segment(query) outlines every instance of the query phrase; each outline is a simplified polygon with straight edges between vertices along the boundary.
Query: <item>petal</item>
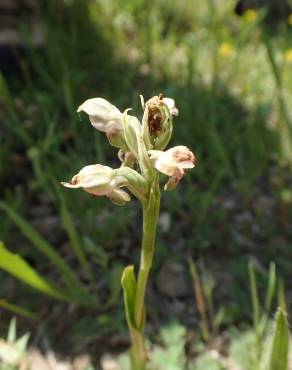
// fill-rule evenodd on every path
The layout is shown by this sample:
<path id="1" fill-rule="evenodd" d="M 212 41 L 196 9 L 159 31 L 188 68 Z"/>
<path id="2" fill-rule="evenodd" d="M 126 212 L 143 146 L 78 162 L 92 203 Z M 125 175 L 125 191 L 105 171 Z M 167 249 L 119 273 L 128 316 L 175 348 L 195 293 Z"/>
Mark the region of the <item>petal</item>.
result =
<path id="1" fill-rule="evenodd" d="M 168 176 L 172 176 L 176 171 L 178 167 L 178 166 L 174 164 L 170 161 L 158 160 L 156 163 L 155 168 L 160 172 Z"/>
<path id="2" fill-rule="evenodd" d="M 83 111 L 89 115 L 95 116 L 96 115 L 112 115 L 121 113 L 118 108 L 117 108 L 109 102 L 107 100 L 100 98 L 92 98 L 94 99 L 89 99 L 87 100 L 78 107 L 77 112 Z"/>
<path id="3" fill-rule="evenodd" d="M 176 164 L 172 162 L 172 157 L 166 152 L 161 151 L 157 150 L 151 150 L 147 152 L 150 154 L 150 159 L 152 163 L 154 168 L 155 168 L 160 172 L 171 177 L 174 172 L 176 167 Z"/>
<path id="4" fill-rule="evenodd" d="M 112 188 L 107 185 L 100 185 L 102 186 L 97 186 L 86 188 L 87 187 L 83 187 L 84 190 L 89 193 L 96 196 L 106 196 L 112 192 Z"/>
<path id="5" fill-rule="evenodd" d="M 150 159 L 154 167 L 155 168 L 160 172 L 166 175 L 171 176 L 172 176 L 176 169 L 177 165 L 173 160 L 172 156 L 168 153 L 168 151 L 165 152 L 156 150 L 151 150 L 148 152 L 150 155 Z"/>
<path id="6" fill-rule="evenodd" d="M 185 146 L 175 146 L 167 151 L 166 153 L 170 156 L 171 156 L 173 163 L 175 163 L 182 168 L 191 168 L 195 167 L 196 159 L 193 153 Z"/>
<path id="7" fill-rule="evenodd" d="M 62 185 L 69 188 L 78 188 L 81 186 L 78 185 L 66 182 L 61 182 Z"/>
<path id="8" fill-rule="evenodd" d="M 131 200 L 131 198 L 129 194 L 123 190 L 119 189 L 116 189 L 106 196 L 116 205 L 117 205 L 121 206 L 124 205 Z"/>
<path id="9" fill-rule="evenodd" d="M 184 171 L 181 169 L 177 167 L 176 170 L 165 185 L 163 190 L 170 191 L 176 188 L 177 185 L 184 175 Z"/>
<path id="10" fill-rule="evenodd" d="M 93 126 L 97 129 L 104 132 L 111 132 L 114 130 L 123 130 L 122 119 L 122 113 L 116 107 L 106 100 L 101 98 L 92 98 L 94 99 L 89 99 L 79 106 L 77 112 L 83 111 L 89 115 L 89 118 Z"/>
<path id="11" fill-rule="evenodd" d="M 176 116 L 178 116 L 179 112 L 175 105 L 175 103 L 174 99 L 170 98 L 163 98 L 163 102 L 168 108 L 171 114 L 171 115 Z"/>

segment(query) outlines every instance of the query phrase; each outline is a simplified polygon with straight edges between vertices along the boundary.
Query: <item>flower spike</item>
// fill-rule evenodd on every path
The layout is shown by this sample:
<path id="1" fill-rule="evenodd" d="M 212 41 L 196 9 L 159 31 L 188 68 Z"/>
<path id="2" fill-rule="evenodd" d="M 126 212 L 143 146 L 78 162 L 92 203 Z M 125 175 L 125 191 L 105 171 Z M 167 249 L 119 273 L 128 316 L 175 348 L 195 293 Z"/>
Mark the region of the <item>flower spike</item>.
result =
<path id="1" fill-rule="evenodd" d="M 154 255 L 156 230 L 159 217 L 160 199 L 159 171 L 169 177 L 163 189 L 168 190 L 173 190 L 185 174 L 186 170 L 193 168 L 197 162 L 194 155 L 186 146 L 177 146 L 165 151 L 172 135 L 173 125 L 172 120 L 174 116 L 179 115 L 173 99 L 167 98 L 161 94 L 144 102 L 144 98 L 140 95 L 143 114 L 142 125 L 137 117 L 128 114 L 129 108 L 122 113 L 108 101 L 101 98 L 88 99 L 78 108 L 78 112 L 83 111 L 88 114 L 91 124 L 97 129 L 105 133 L 111 145 L 119 148 L 118 157 L 122 163 L 120 167 L 115 169 L 98 164 L 84 167 L 73 177 L 71 181 L 62 183 L 65 187 L 74 188 L 82 188 L 87 192 L 96 196 L 107 196 L 115 205 L 124 205 L 130 201 L 130 195 L 122 189 L 124 187 L 140 201 L 143 209 L 142 246 L 140 268 L 136 277 L 132 266 L 127 267 L 124 271 L 122 278 L 126 315 L 132 341 L 131 356 L 133 368 L 145 369 L 147 357 L 143 342 L 143 334 L 145 323 L 145 293 Z"/>

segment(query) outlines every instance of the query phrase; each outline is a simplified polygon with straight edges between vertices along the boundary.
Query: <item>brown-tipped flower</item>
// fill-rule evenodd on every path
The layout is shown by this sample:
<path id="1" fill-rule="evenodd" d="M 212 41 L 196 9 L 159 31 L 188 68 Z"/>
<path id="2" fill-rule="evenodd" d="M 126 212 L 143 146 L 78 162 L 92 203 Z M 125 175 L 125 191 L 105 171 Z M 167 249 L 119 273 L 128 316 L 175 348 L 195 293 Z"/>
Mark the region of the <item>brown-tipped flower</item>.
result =
<path id="1" fill-rule="evenodd" d="M 170 177 L 164 188 L 166 190 L 171 190 L 175 188 L 178 183 L 182 178 L 185 174 L 185 170 L 190 169 L 194 167 L 196 163 L 196 159 L 194 155 L 187 147 L 183 146 L 176 146 L 166 151 L 152 150 L 149 151 L 150 159 L 154 167 L 160 172 Z"/>
<path id="2" fill-rule="evenodd" d="M 144 109 L 144 113 L 142 126 L 142 130 L 145 143 L 149 143 L 148 148 L 152 147 L 153 149 L 162 150 L 166 147 L 171 137 L 172 133 L 172 116 L 178 115 L 178 110 L 175 105 L 175 101 L 170 98 L 165 98 L 161 93 L 159 96 L 155 96 L 150 99 L 144 104 L 143 96 L 141 99 Z"/>
<path id="3" fill-rule="evenodd" d="M 62 182 L 62 186 L 63 185 L 70 188 L 82 188 L 89 193 L 96 196 L 106 196 L 110 199 L 116 204 L 123 205 L 130 200 L 129 194 L 119 188 L 123 186 L 127 185 L 127 179 L 123 176 L 115 176 L 114 170 L 110 167 L 97 164 L 93 165 L 86 166 L 80 170 L 78 174 L 74 176 L 70 182 Z"/>
<path id="4" fill-rule="evenodd" d="M 145 109 L 148 110 L 148 123 L 147 121 L 150 136 L 154 137 L 158 137 L 161 132 L 162 132 L 164 128 L 163 126 L 169 118 L 169 114 L 172 115 L 178 115 L 178 110 L 175 106 L 175 101 L 170 98 L 164 98 L 162 94 L 158 96 L 155 96 L 148 100 L 145 105 Z"/>

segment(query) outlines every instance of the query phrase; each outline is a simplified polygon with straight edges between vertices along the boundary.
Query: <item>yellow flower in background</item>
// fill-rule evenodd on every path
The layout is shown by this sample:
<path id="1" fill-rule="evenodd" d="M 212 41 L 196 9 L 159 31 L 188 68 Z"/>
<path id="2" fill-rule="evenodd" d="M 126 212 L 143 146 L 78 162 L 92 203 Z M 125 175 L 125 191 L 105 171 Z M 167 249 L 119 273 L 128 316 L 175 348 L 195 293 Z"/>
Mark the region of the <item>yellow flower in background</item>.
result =
<path id="1" fill-rule="evenodd" d="M 231 56 L 234 50 L 232 44 L 228 42 L 224 42 L 220 44 L 218 50 L 220 56 L 224 58 L 224 57 L 228 57 Z"/>
<path id="2" fill-rule="evenodd" d="M 254 22 L 256 20 L 257 16 L 257 12 L 255 10 L 251 9 L 250 9 L 246 11 L 245 12 L 243 16 L 245 18 L 243 19 L 250 23 Z"/>
<path id="3" fill-rule="evenodd" d="M 285 51 L 284 56 L 285 61 L 290 62 L 288 63 L 292 63 L 292 48 L 291 48 L 289 49 L 288 49 Z"/>
<path id="4" fill-rule="evenodd" d="M 292 13 L 291 13 L 288 18 L 288 23 L 291 27 L 292 25 Z"/>

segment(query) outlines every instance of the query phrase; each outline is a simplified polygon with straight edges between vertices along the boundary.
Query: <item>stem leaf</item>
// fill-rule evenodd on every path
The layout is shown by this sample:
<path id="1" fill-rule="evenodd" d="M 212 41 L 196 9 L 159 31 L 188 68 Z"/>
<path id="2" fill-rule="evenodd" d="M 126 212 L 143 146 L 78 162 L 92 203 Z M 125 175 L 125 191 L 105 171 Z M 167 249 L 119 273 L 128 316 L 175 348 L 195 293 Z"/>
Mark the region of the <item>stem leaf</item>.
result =
<path id="1" fill-rule="evenodd" d="M 134 266 L 130 265 L 125 268 L 122 275 L 121 282 L 124 294 L 124 300 L 126 316 L 127 322 L 130 329 L 136 329 L 135 320 L 135 315 L 134 317 L 135 309 L 134 311 L 135 305 L 136 285 L 136 281 L 134 273 Z"/>

